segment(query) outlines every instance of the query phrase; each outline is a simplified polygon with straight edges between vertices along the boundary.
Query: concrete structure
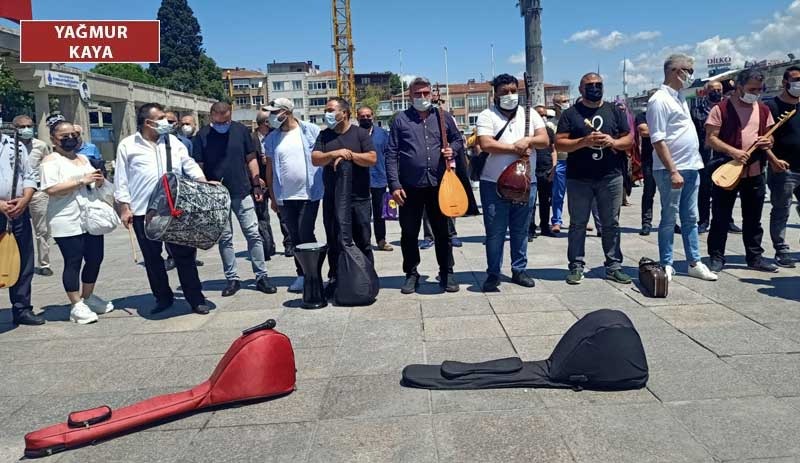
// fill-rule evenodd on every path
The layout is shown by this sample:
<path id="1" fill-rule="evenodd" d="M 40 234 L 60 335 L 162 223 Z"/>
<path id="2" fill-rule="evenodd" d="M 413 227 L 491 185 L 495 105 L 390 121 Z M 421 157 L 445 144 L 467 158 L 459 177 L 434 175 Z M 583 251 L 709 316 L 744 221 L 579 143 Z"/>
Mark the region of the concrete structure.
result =
<path id="1" fill-rule="evenodd" d="M 361 101 L 366 95 L 367 88 L 372 87 L 380 89 L 382 92 L 381 98 L 389 98 L 391 95 L 391 78 L 393 74 L 392 72 L 372 72 L 370 73 L 359 73 L 355 74 L 356 90 L 358 101 Z"/>
<path id="2" fill-rule="evenodd" d="M 232 119 L 242 123 L 254 129 L 256 115 L 257 111 L 268 102 L 268 88 L 267 76 L 262 72 L 238 68 L 231 69 L 223 69 L 222 76 L 226 92 L 230 92 L 233 106 L 233 110 Z"/>
<path id="3" fill-rule="evenodd" d="M 86 127 L 90 127 L 89 106 L 91 102 L 111 107 L 114 147 L 119 140 L 137 131 L 135 108 L 144 103 L 157 102 L 182 113 L 206 114 L 215 100 L 200 96 L 171 90 L 164 88 L 88 72 L 75 68 L 58 64 L 19 64 L 19 31 L 0 26 L 0 56 L 4 56 L 8 64 L 24 90 L 33 93 L 35 106 L 35 118 L 38 125 L 38 137 L 49 142 L 48 130 L 45 121 L 50 113 L 49 97 L 54 96 L 58 98 L 60 111 L 66 118 Z M 88 86 L 92 97 L 85 99 L 81 97 L 78 90 L 54 86 L 48 77 L 58 76 L 62 74 L 71 79 L 76 79 Z M 107 159 L 113 158 L 114 151 L 103 150 L 103 156 Z M 85 131 L 84 137 L 91 140 L 91 131 Z"/>
<path id="4" fill-rule="evenodd" d="M 319 74 L 319 67 L 314 65 L 311 60 L 304 62 L 285 62 L 281 63 L 275 62 L 267 64 L 267 85 L 268 99 L 271 100 L 278 98 L 287 98 L 293 101 L 295 108 L 294 113 L 296 117 L 302 120 L 308 120 L 308 113 L 306 107 L 306 77 Z"/>
<path id="5" fill-rule="evenodd" d="M 305 113 L 309 122 L 324 126 L 323 116 L 326 103 L 330 97 L 338 96 L 336 73 L 333 71 L 324 71 L 306 77 Z"/>

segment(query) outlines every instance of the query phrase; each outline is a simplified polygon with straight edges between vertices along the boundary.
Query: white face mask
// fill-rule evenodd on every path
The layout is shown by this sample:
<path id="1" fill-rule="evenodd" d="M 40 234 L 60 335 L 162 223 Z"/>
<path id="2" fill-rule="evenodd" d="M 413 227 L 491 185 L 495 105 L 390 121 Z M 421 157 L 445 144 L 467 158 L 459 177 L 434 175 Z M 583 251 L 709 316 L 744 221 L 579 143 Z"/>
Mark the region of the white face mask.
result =
<path id="1" fill-rule="evenodd" d="M 519 98 L 518 94 L 509 94 L 501 96 L 499 99 L 500 101 L 500 107 L 505 110 L 512 110 L 517 108 L 518 104 Z"/>
<path id="2" fill-rule="evenodd" d="M 21 138 L 25 140 L 28 140 L 33 138 L 34 134 L 34 129 L 31 127 L 26 127 L 18 130 L 19 136 Z"/>
<path id="3" fill-rule="evenodd" d="M 420 112 L 425 112 L 429 110 L 432 104 L 430 99 L 426 98 L 413 98 L 413 108 Z"/>
<path id="4" fill-rule="evenodd" d="M 182 125 L 181 127 L 181 131 L 184 136 L 189 137 L 193 136 L 194 132 L 194 128 L 190 125 Z"/>
<path id="5" fill-rule="evenodd" d="M 558 105 L 557 106 L 562 110 L 560 111 L 564 111 L 570 107 L 570 103 L 566 102 L 564 102 Z"/>
<path id="6" fill-rule="evenodd" d="M 760 99 L 760 95 L 751 93 L 745 93 L 744 95 L 740 97 L 741 101 L 746 104 L 750 104 L 751 105 L 755 103 Z"/>
<path id="7" fill-rule="evenodd" d="M 787 90 L 789 94 L 796 98 L 800 98 L 800 82 L 793 82 L 789 83 L 789 89 Z"/>
<path id="8" fill-rule="evenodd" d="M 159 119 L 161 120 L 152 121 L 157 125 L 154 129 L 158 135 L 162 135 L 169 134 L 172 130 L 172 125 L 165 119 Z"/>
<path id="9" fill-rule="evenodd" d="M 283 124 L 288 116 L 284 116 L 283 118 L 276 114 L 270 114 L 269 119 L 269 125 L 274 129 L 279 129 Z"/>
<path id="10" fill-rule="evenodd" d="M 684 76 L 686 77 L 681 79 L 681 84 L 683 89 L 687 89 L 691 86 L 694 81 L 694 78 L 692 74 L 687 74 Z"/>
<path id="11" fill-rule="evenodd" d="M 333 129 L 338 125 L 339 121 L 337 121 L 336 116 L 336 112 L 326 112 L 324 115 L 324 120 L 325 124 L 329 129 Z"/>

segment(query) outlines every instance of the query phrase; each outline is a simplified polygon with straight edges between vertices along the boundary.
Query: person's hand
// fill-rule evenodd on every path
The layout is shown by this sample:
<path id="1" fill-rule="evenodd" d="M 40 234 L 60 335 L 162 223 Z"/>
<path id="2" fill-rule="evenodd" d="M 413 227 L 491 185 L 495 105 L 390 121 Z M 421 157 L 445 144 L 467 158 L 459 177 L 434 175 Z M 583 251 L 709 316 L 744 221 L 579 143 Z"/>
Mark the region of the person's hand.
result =
<path id="1" fill-rule="evenodd" d="M 8 214 L 8 212 L 7 212 L 10 207 L 6 201 L 0 200 L 0 213 L 7 216 Z"/>
<path id="2" fill-rule="evenodd" d="M 263 190 L 261 186 L 259 185 L 253 187 L 253 192 L 254 200 L 257 202 L 262 202 L 264 198 Z"/>
<path id="3" fill-rule="evenodd" d="M 400 189 L 394 190 L 392 193 L 393 198 L 395 201 L 399 206 L 403 206 L 406 198 L 406 194 L 404 190 L 402 188 Z"/>
<path id="4" fill-rule="evenodd" d="M 743 164 L 745 164 L 749 159 L 750 155 L 746 152 L 742 150 L 736 149 L 735 149 L 729 153 L 732 158 L 737 161 Z"/>
<path id="5" fill-rule="evenodd" d="M 266 188 L 266 183 L 263 178 L 259 177 L 258 179 L 259 185 L 264 191 Z"/>
<path id="6" fill-rule="evenodd" d="M 122 211 L 120 216 L 122 224 L 126 227 L 124 228 L 130 228 L 133 219 L 133 215 L 132 212 L 129 207 L 124 207 Z"/>
<path id="7" fill-rule="evenodd" d="M 549 173 L 548 176 L 548 180 L 549 182 L 553 182 L 555 175 L 555 167 L 554 167 L 552 168 L 551 168 Z"/>
<path id="8" fill-rule="evenodd" d="M 441 150 L 441 154 L 446 158 L 444 159 L 450 160 L 453 156 L 453 151 L 451 147 L 448 147 Z"/>
<path id="9" fill-rule="evenodd" d="M 276 201 L 272 200 L 271 202 L 270 200 L 270 207 L 274 213 L 279 214 L 279 207 Z"/>
<path id="10" fill-rule="evenodd" d="M 779 159 L 774 162 L 770 162 L 771 167 L 773 171 L 777 173 L 781 173 L 785 172 L 789 169 L 790 165 L 787 161 Z"/>
<path id="11" fill-rule="evenodd" d="M 200 183 L 205 183 L 211 185 L 218 186 L 222 185 L 221 182 L 217 181 L 209 180 L 205 180 L 207 181 L 203 181 Z"/>
<path id="12" fill-rule="evenodd" d="M 353 159 L 352 151 L 351 151 L 347 149 L 341 149 L 337 151 L 337 161 L 344 159 L 350 161 Z"/>
<path id="13" fill-rule="evenodd" d="M 672 189 L 678 189 L 682 188 L 684 184 L 684 180 L 681 174 L 677 171 L 671 173 L 671 177 L 670 178 L 672 186 Z"/>
<path id="14" fill-rule="evenodd" d="M 771 137 L 767 137 L 761 136 L 756 141 L 755 146 L 760 149 L 771 149 L 773 146 L 773 141 Z"/>
<path id="15" fill-rule="evenodd" d="M 12 220 L 17 218 L 21 216 L 27 207 L 29 201 L 24 198 L 16 198 L 10 200 L 6 202 L 7 206 L 6 215 Z"/>
<path id="16" fill-rule="evenodd" d="M 86 185 L 99 182 L 104 179 L 102 173 L 98 170 L 85 174 L 81 179 L 83 184 Z"/>
<path id="17" fill-rule="evenodd" d="M 610 135 L 597 132 L 596 138 L 598 141 L 598 146 L 600 146 L 604 148 L 607 148 L 613 146 L 614 140 Z"/>
<path id="18" fill-rule="evenodd" d="M 344 158 L 342 157 L 337 157 L 334 162 L 333 164 L 333 168 L 335 172 L 336 171 L 339 164 Z"/>

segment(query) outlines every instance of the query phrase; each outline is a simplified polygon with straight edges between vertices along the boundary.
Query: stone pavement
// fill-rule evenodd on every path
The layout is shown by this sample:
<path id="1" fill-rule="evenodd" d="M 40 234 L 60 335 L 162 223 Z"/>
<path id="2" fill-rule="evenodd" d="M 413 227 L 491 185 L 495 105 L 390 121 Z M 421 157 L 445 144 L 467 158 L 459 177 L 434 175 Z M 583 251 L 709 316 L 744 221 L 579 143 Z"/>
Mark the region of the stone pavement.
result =
<path id="1" fill-rule="evenodd" d="M 292 260 L 276 256 L 268 265 L 279 292 L 266 296 L 248 287 L 229 299 L 218 296 L 224 284 L 217 250 L 201 253 L 205 292 L 217 308 L 208 316 L 193 315 L 183 302 L 164 315 L 153 316 L 144 269 L 132 263 L 127 233 L 121 229 L 108 237 L 98 293 L 114 300 L 119 309 L 87 327 L 70 324 L 59 277 L 35 277 L 34 301 L 50 321 L 43 327 L 12 327 L 9 310 L 0 310 L 0 461 L 14 461 L 22 455 L 24 433 L 65 419 L 68 412 L 106 404 L 117 407 L 159 394 L 186 389 L 206 379 L 222 355 L 241 330 L 274 317 L 295 346 L 298 372 L 297 392 L 277 400 L 193 415 L 93 446 L 55 455 L 42 461 L 57 462 L 266 462 L 398 461 L 403 462 L 623 462 L 800 461 L 800 268 L 767 275 L 746 270 L 740 236 L 728 239 L 732 264 L 715 284 L 687 278 L 682 260 L 668 299 L 647 299 L 633 286 L 622 286 L 602 280 L 600 239 L 589 237 L 587 248 L 591 275 L 577 288 L 565 285 L 566 236 L 536 239 L 530 246 L 529 268 L 538 285 L 530 291 L 505 282 L 497 294 L 480 293 L 485 267 L 481 218 L 459 219 L 457 228 L 466 245 L 455 252 L 459 294 L 436 294 L 434 250 L 423 251 L 423 271 L 429 278 L 417 295 L 401 296 L 400 251 L 375 254 L 383 288 L 376 305 L 359 308 L 328 307 L 315 312 L 298 309 L 296 295 L 286 293 L 293 273 Z M 405 364 L 446 360 L 479 361 L 519 354 L 525 361 L 545 358 L 568 327 L 586 313 L 602 307 L 626 311 L 639 330 L 647 352 L 651 377 L 646 390 L 613 393 L 561 390 L 424 391 L 399 387 L 400 371 Z M 632 274 L 641 255 L 657 258 L 656 235 L 638 237 L 640 188 L 636 188 L 632 207 L 623 208 L 623 249 L 627 271 Z M 800 232 L 794 212 L 788 239 L 797 250 Z M 244 257 L 239 262 L 242 277 L 253 278 Z M 53 248 L 54 271 L 61 275 L 60 254 Z M 394 222 L 389 226 L 392 241 L 399 241 L 399 227 Z M 680 238 L 676 236 L 676 253 L 682 258 Z M 325 239 L 320 221 L 317 237 Z"/>

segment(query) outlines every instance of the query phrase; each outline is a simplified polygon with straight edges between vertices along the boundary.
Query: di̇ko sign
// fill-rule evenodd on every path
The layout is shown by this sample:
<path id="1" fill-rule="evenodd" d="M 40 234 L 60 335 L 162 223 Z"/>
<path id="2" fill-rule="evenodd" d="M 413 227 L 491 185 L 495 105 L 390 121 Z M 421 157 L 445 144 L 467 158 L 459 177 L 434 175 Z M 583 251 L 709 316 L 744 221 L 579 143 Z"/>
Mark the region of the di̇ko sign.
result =
<path id="1" fill-rule="evenodd" d="M 158 20 L 136 21 L 95 21 L 56 21 L 24 20 L 21 23 L 20 54 L 20 63 L 95 63 L 104 62 L 127 63 L 148 63 L 160 61 L 160 28 Z"/>

